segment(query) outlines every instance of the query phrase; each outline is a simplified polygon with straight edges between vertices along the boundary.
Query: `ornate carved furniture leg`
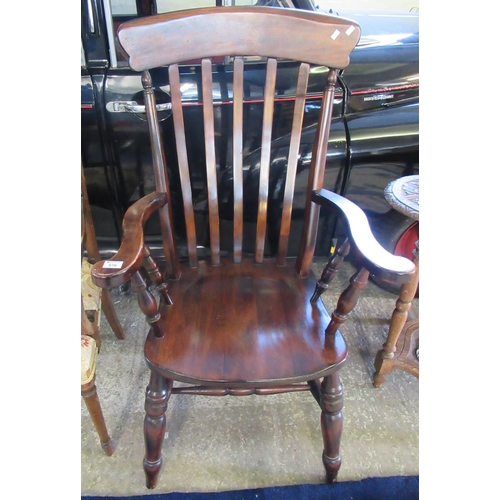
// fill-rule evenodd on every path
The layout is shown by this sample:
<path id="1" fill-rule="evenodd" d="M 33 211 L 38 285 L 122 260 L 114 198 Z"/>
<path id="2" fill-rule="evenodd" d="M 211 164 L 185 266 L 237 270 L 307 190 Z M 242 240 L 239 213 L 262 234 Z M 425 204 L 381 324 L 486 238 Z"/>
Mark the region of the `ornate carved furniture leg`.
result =
<path id="1" fill-rule="evenodd" d="M 321 418 L 321 424 L 324 447 L 322 458 L 326 472 L 327 482 L 332 483 L 336 482 L 338 472 L 341 466 L 340 445 L 343 423 L 343 417 L 341 411 L 343 407 L 343 395 L 342 386 L 338 372 L 336 372 L 331 375 L 324 377 L 321 387 L 321 396 L 320 405 L 322 409 Z"/>
<path id="2" fill-rule="evenodd" d="M 383 349 L 378 351 L 374 364 L 375 368 L 375 372 L 373 376 L 373 385 L 378 388 L 385 380 L 385 376 L 393 371 L 395 364 L 395 353 L 397 344 L 401 334 L 407 322 L 409 310 L 411 309 L 413 299 L 414 299 L 419 282 L 419 268 L 418 241 L 414 253 L 415 273 L 411 280 L 401 286 L 399 296 L 396 302 L 396 306 L 393 312 L 386 341 L 383 345 Z M 418 376 L 418 370 L 413 367 L 404 367 L 402 363 L 401 368 Z"/>
<path id="3" fill-rule="evenodd" d="M 161 453 L 162 444 L 164 439 L 166 424 L 166 419 L 165 415 L 173 384 L 173 381 L 166 378 L 152 371 L 149 385 L 146 392 L 146 400 L 145 405 L 146 415 L 144 423 L 144 430 L 145 446 L 146 450 L 143 464 L 146 477 L 146 482 L 147 488 L 151 489 L 155 488 L 162 462 Z"/>

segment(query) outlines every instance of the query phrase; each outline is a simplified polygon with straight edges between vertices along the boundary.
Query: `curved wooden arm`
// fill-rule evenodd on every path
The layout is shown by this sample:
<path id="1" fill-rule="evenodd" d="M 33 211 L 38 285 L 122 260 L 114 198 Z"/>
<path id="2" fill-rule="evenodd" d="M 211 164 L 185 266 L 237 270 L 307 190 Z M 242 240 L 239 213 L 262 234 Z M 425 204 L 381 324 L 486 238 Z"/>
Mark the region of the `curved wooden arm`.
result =
<path id="1" fill-rule="evenodd" d="M 367 217 L 363 211 L 355 204 L 343 197 L 325 189 L 321 189 L 313 192 L 312 201 L 326 208 L 333 209 L 344 217 L 350 234 L 350 242 L 357 252 L 363 266 L 371 273 L 385 281 L 396 284 L 401 284 L 410 280 L 415 271 L 415 265 L 407 258 L 393 255 L 382 247 L 372 234 Z"/>
<path id="2" fill-rule="evenodd" d="M 94 283 L 102 288 L 115 287 L 124 284 L 138 271 L 142 264 L 143 260 L 144 241 L 143 226 L 153 212 L 167 203 L 167 193 L 153 192 L 134 203 L 127 211 L 124 217 L 122 225 L 123 231 L 122 243 L 118 251 L 111 259 L 97 262 L 93 267 L 92 272 L 92 278 Z"/>

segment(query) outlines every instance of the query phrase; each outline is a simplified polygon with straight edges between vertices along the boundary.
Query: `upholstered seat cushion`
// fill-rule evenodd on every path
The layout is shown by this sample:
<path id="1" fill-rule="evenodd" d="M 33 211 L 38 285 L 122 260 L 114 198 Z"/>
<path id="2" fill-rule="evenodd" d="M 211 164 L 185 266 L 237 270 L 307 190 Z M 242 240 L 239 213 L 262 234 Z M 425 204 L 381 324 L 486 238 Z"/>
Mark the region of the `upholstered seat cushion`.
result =
<path id="1" fill-rule="evenodd" d="M 94 328 L 99 328 L 100 324 L 101 310 L 101 297 L 102 289 L 93 283 L 91 275 L 92 263 L 91 265 L 85 257 L 82 261 L 81 272 L 81 289 L 84 311 L 93 313 L 90 315 L 94 324 Z"/>
<path id="2" fill-rule="evenodd" d="M 98 349 L 97 348 L 96 341 L 91 337 L 87 335 L 81 335 L 81 384 L 83 385 L 90 382 L 94 376 L 96 367 L 96 361 Z"/>

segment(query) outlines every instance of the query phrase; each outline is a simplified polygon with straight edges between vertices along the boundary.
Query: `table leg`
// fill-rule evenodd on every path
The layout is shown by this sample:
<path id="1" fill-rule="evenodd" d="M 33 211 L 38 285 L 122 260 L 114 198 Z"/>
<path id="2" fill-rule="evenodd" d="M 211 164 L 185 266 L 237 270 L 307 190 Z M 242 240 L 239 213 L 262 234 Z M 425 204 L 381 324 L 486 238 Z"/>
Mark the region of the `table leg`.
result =
<path id="1" fill-rule="evenodd" d="M 418 377 L 418 366 L 409 368 L 406 364 L 399 366 L 395 366 L 395 352 L 397 348 L 398 340 L 407 322 L 409 310 L 411 309 L 413 299 L 414 299 L 419 282 L 419 248 L 417 240 L 414 255 L 414 261 L 416 268 L 415 274 L 410 281 L 402 285 L 400 291 L 392 316 L 386 341 L 383 346 L 383 349 L 378 352 L 375 359 L 375 372 L 373 376 L 373 385 L 378 388 L 385 380 L 385 376 L 390 373 L 396 367 L 409 371 Z M 410 336 L 416 329 L 418 334 L 418 325 L 406 330 Z"/>

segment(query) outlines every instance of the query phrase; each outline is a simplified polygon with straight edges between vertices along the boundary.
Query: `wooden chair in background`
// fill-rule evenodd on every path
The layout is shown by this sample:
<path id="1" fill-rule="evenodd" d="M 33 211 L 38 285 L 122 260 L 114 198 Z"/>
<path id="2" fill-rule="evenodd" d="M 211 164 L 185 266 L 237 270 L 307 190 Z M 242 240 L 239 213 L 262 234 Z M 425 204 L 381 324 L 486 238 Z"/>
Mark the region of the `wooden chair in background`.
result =
<path id="1" fill-rule="evenodd" d="M 324 444 L 323 461 L 328 482 L 336 481 L 341 462 L 340 451 L 343 393 L 339 372 L 347 357 L 347 345 L 339 329 L 353 308 L 371 273 L 389 282 L 402 283 L 410 279 L 415 267 L 409 260 L 389 254 L 374 239 L 363 211 L 347 199 L 323 188 L 323 182 L 337 71 L 346 67 L 360 35 L 360 27 L 348 20 L 309 12 L 265 7 L 231 7 L 199 9 L 148 17 L 123 24 L 119 30 L 119 40 L 128 55 L 131 68 L 142 73 L 147 116 L 151 140 L 156 190 L 133 204 L 124 217 L 122 246 L 112 259 L 95 264 L 92 273 L 95 284 L 105 288 L 121 285 L 130 280 L 151 329 L 145 343 L 145 357 L 152 374 L 146 395 L 145 440 L 146 450 L 144 462 L 148 489 L 155 487 L 161 466 L 161 449 L 166 427 L 165 411 L 171 394 L 230 395 L 264 395 L 309 390 L 321 406 L 321 426 Z M 278 257 L 266 257 L 265 246 L 269 188 L 270 156 L 277 58 L 300 61 L 283 200 Z M 243 113 L 245 56 L 267 57 L 267 74 L 264 91 L 262 138 L 254 255 L 243 255 L 243 170 L 242 137 L 248 115 Z M 201 81 L 210 249 L 210 259 L 201 261 L 197 253 L 197 239 L 181 95 L 181 81 L 178 63 L 201 59 Z M 234 56 L 232 169 L 234 209 L 233 252 L 228 258 L 221 254 L 220 205 L 215 147 L 212 56 Z M 308 77 L 312 66 L 326 66 L 326 79 L 307 188 L 301 245 L 297 258 L 286 258 Z M 179 261 L 168 176 L 150 69 L 158 67 L 168 71 L 180 182 L 188 247 L 188 262 Z M 345 223 L 350 236 L 330 260 L 319 281 L 310 270 L 314 255 L 320 209 L 333 210 Z M 345 257 L 353 246 L 359 267 L 344 290 L 331 317 L 319 298 Z M 162 276 L 144 241 L 143 224 L 157 210 L 163 233 L 166 273 Z M 159 306 L 146 284 L 143 267 L 161 292 Z"/>
<path id="2" fill-rule="evenodd" d="M 117 338 L 124 339 L 125 334 L 116 314 L 109 290 L 99 288 L 92 282 L 91 275 L 92 264 L 100 260 L 100 256 L 90 209 L 86 186 L 84 177 L 83 166 L 81 166 L 81 188 L 82 192 L 81 225 L 81 393 L 100 439 L 102 448 L 108 456 L 113 454 L 113 445 L 108 433 L 98 396 L 95 381 L 97 355 L 101 345 L 100 323 L 101 319 L 102 310 Z"/>

